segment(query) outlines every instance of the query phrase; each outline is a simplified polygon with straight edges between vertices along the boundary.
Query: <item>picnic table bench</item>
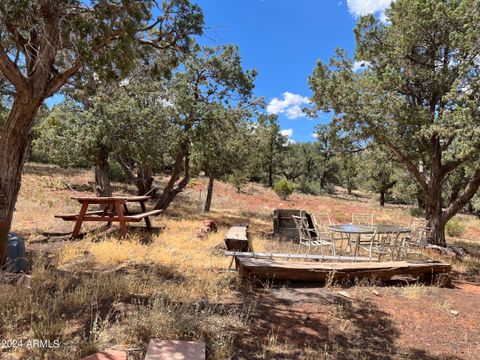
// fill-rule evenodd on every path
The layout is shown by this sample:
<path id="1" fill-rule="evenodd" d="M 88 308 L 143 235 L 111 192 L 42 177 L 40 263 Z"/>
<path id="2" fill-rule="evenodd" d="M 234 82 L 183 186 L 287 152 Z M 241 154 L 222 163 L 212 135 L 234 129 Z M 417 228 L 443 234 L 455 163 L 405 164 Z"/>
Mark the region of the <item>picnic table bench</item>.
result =
<path id="1" fill-rule="evenodd" d="M 147 229 L 151 230 L 151 223 L 149 217 L 159 215 L 163 210 L 155 210 L 147 211 L 145 202 L 149 200 L 152 196 L 126 196 L 104 197 L 84 197 L 76 196 L 71 198 L 78 201 L 81 205 L 80 214 L 70 214 L 56 215 L 55 218 L 60 218 L 66 221 L 75 221 L 76 223 L 72 235 L 74 237 L 78 237 L 83 221 L 96 221 L 105 222 L 109 225 L 113 222 L 119 222 L 121 235 L 125 236 L 127 232 L 127 222 L 138 222 L 144 219 Z M 129 203 L 136 202 L 140 204 L 141 212 L 130 212 L 126 204 Z M 88 207 L 95 204 L 103 205 L 105 209 L 101 210 L 88 211 Z"/>

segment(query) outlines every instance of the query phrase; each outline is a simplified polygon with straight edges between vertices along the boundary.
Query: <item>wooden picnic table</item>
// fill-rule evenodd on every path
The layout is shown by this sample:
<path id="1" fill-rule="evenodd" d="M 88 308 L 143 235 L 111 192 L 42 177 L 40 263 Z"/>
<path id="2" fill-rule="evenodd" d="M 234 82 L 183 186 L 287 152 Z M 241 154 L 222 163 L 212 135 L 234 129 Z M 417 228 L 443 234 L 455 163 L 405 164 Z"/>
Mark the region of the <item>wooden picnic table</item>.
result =
<path id="1" fill-rule="evenodd" d="M 71 198 L 78 201 L 81 205 L 79 214 L 56 215 L 55 218 L 61 218 L 66 221 L 75 221 L 76 223 L 72 235 L 74 237 L 78 237 L 83 221 L 96 221 L 105 222 L 109 225 L 113 222 L 119 222 L 121 235 L 125 236 L 127 232 L 127 222 L 138 222 L 144 219 L 146 224 L 146 228 L 151 230 L 151 223 L 149 217 L 159 215 L 163 210 L 155 210 L 147 211 L 145 202 L 149 200 L 152 196 L 126 196 L 104 197 L 88 197 L 76 196 Z M 129 203 L 136 202 L 140 204 L 141 212 L 130 212 L 126 204 Z M 88 206 L 95 205 L 105 205 L 103 210 L 88 211 Z"/>

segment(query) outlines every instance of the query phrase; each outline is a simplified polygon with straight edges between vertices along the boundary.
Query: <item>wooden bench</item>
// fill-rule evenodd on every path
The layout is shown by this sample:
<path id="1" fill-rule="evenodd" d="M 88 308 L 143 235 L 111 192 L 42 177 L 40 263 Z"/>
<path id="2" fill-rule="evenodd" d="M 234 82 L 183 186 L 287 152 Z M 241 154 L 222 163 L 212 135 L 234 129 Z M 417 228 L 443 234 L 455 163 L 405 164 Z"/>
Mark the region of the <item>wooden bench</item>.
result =
<path id="1" fill-rule="evenodd" d="M 186 341 L 177 341 L 175 340 L 171 341 L 156 339 L 152 339 L 149 343 L 145 357 L 145 360 L 205 360 L 205 344 Z"/>
<path id="2" fill-rule="evenodd" d="M 113 222 L 119 222 L 121 235 L 125 236 L 127 232 L 127 228 L 126 224 L 129 222 L 138 222 L 145 219 L 147 229 L 151 230 L 151 223 L 149 217 L 159 215 L 164 210 L 155 210 L 147 211 L 145 202 L 152 197 L 148 196 L 122 196 L 118 197 L 73 197 L 71 198 L 80 202 L 82 208 L 78 214 L 68 214 L 56 215 L 55 218 L 60 218 L 66 221 L 75 221 L 76 223 L 72 234 L 73 238 L 78 236 L 83 222 L 88 221 L 105 222 L 109 225 Z M 141 208 L 141 212 L 130 212 L 126 204 L 130 202 L 138 202 Z M 104 205 L 104 210 L 88 211 L 88 207 L 93 204 Z"/>

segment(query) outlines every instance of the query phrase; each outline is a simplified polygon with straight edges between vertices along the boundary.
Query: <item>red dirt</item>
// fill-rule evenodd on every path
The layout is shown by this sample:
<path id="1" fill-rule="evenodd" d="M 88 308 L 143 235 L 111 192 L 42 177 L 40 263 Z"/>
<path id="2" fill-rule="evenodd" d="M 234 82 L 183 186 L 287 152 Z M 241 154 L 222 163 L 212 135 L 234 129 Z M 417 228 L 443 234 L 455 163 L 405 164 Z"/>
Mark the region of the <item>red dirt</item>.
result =
<path id="1" fill-rule="evenodd" d="M 281 359 L 303 358 L 306 348 L 315 349 L 316 354 L 329 359 L 454 359 L 477 360 L 480 349 L 480 309 L 478 305 L 480 286 L 472 284 L 459 284 L 455 289 L 418 287 L 419 297 L 408 297 L 402 293 L 402 288 L 375 288 L 379 295 L 374 295 L 371 287 L 360 287 L 343 289 L 352 299 L 339 295 L 335 289 L 303 287 L 273 288 L 258 294 L 259 307 L 251 328 L 251 335 L 244 338 L 241 344 L 254 353 L 260 354 L 258 347 L 271 348 L 268 358 Z M 458 311 L 458 315 L 451 314 L 451 310 Z M 272 347 L 272 337 L 276 345 Z"/>

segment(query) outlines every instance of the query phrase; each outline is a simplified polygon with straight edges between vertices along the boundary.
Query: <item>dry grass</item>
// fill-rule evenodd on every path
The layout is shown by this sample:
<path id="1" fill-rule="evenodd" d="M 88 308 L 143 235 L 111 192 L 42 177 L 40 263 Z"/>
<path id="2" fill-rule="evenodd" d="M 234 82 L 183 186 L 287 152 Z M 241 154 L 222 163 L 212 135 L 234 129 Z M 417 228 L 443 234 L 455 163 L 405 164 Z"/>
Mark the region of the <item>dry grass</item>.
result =
<path id="1" fill-rule="evenodd" d="M 21 334 L 43 339 L 60 339 L 65 348 L 52 350 L 33 349 L 38 356 L 54 356 L 58 358 L 69 358 L 66 354 L 75 354 L 79 357 L 95 350 L 107 347 L 122 348 L 140 348 L 137 354 L 139 358 L 149 339 L 154 337 L 183 339 L 206 342 L 209 346 L 209 358 L 214 359 L 226 359 L 232 351 L 232 329 L 239 331 L 245 329 L 253 304 L 239 304 L 233 296 L 237 287 L 234 274 L 222 271 L 228 264 L 228 260 L 215 247 L 222 242 L 225 228 L 203 240 L 195 239 L 195 232 L 202 221 L 162 219 L 165 230 L 152 238 L 153 242 L 148 245 L 141 244 L 139 235 L 134 235 L 123 240 L 110 236 L 100 241 L 90 237 L 78 242 L 65 242 L 54 261 L 46 266 L 40 261 L 34 265 L 32 293 L 22 289 L 9 293 L 2 299 L 3 309 L 1 320 L 2 338 L 14 338 Z M 22 355 L 22 349 L 17 349 L 18 356 Z"/>
<path id="2" fill-rule="evenodd" d="M 34 260 L 32 290 L 16 287 L 0 288 L 0 339 L 60 339 L 60 349 L 18 348 L 2 353 L 1 359 L 35 358 L 56 359 L 78 358 L 103 348 L 130 349 L 129 358 L 141 360 L 150 337 L 206 342 L 209 359 L 239 358 L 239 350 L 235 343 L 238 334 L 248 334 L 256 339 L 247 358 L 271 359 L 275 358 L 332 359 L 344 350 L 334 341 L 297 347 L 281 339 L 274 328 L 263 339 L 249 333 L 253 319 L 258 318 L 256 298 L 248 284 L 239 284 L 235 274 L 225 271 L 230 260 L 223 256 L 222 244 L 225 232 L 230 225 L 249 222 L 256 251 L 275 252 L 295 252 L 297 245 L 270 238 L 272 209 L 279 207 L 302 208 L 315 212 L 329 212 L 334 222 L 349 222 L 352 212 L 374 212 L 377 221 L 406 224 L 410 221 L 407 208 L 398 206 L 380 207 L 363 193 L 351 198 L 342 193 L 335 197 L 318 197 L 296 194 L 287 202 L 279 200 L 274 192 L 254 184 L 248 186 L 244 193 L 239 194 L 228 184 L 216 183 L 212 212 L 205 216 L 198 211 L 205 192 L 205 180 L 193 181 L 166 215 L 155 219 L 153 225 L 164 229 L 152 236 L 135 230 L 125 239 L 118 239 L 115 226 L 112 233 L 90 235 L 79 241 L 51 242 L 43 244 Z M 80 194 L 88 194 L 93 177 L 88 170 L 63 170 L 50 166 L 28 163 L 14 221 L 14 229 L 28 239 L 27 248 L 35 248 L 34 239 L 43 232 L 71 231 L 73 224 L 55 219 L 53 214 L 78 212 L 78 203 L 70 199 L 73 187 Z M 397 288 L 401 296 L 416 302 L 436 290 L 420 285 Z M 350 330 L 349 312 L 338 305 L 332 316 L 333 326 L 341 333 Z M 195 239 L 195 232 L 206 218 L 215 220 L 220 230 L 203 240 Z M 455 270 L 472 276 L 479 275 L 480 261 L 473 256 L 468 262 L 455 262 Z M 466 229 L 465 235 L 480 233 L 480 221 L 470 216 L 461 216 L 460 220 Z M 465 244 L 480 255 L 480 247 L 477 236 L 467 240 L 456 240 L 460 245 Z M 115 184 L 115 193 L 132 193 L 134 188 L 121 184 Z M 95 228 L 99 224 L 87 224 L 84 230 Z M 272 284 L 265 282 L 265 294 Z M 52 256 L 43 256 L 47 250 L 52 252 Z"/>

